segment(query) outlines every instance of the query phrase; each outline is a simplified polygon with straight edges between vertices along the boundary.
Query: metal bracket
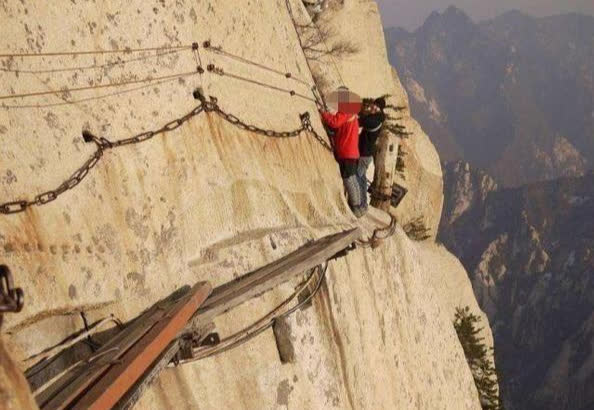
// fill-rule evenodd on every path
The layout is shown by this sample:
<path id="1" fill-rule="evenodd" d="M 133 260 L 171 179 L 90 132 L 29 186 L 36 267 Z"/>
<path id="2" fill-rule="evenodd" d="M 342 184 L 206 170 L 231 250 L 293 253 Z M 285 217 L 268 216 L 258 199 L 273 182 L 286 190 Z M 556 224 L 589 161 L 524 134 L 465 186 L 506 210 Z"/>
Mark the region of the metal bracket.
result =
<path id="1" fill-rule="evenodd" d="M 206 325 L 199 327 L 193 323 L 188 326 L 192 329 L 179 337 L 179 350 L 172 360 L 174 364 L 182 360 L 186 360 L 194 358 L 194 349 L 201 346 L 212 345 L 215 341 L 217 345 L 219 340 L 209 339 L 214 338 L 214 334 L 218 338 L 218 333 L 212 333 L 215 328 L 214 322 Z M 199 322 L 199 317 L 194 318 Z"/>
<path id="2" fill-rule="evenodd" d="M 343 257 L 347 256 L 350 252 L 356 249 L 356 245 L 354 243 L 350 245 L 337 253 L 328 259 L 328 261 L 336 260 Z"/>
<path id="3" fill-rule="evenodd" d="M 404 198 L 407 193 L 408 193 L 408 189 L 398 184 L 394 183 L 391 198 L 391 203 L 392 207 L 397 208 Z"/>
<path id="4" fill-rule="evenodd" d="M 5 265 L 0 265 L 0 328 L 2 325 L 3 313 L 11 312 L 16 313 L 22 310 L 24 303 L 24 291 L 20 288 L 14 288 L 12 275 L 10 269 Z"/>
<path id="5" fill-rule="evenodd" d="M 220 337 L 218 333 L 214 332 L 209 334 L 201 341 L 200 340 L 199 347 L 210 346 L 214 346 L 219 344 L 220 342 Z"/>

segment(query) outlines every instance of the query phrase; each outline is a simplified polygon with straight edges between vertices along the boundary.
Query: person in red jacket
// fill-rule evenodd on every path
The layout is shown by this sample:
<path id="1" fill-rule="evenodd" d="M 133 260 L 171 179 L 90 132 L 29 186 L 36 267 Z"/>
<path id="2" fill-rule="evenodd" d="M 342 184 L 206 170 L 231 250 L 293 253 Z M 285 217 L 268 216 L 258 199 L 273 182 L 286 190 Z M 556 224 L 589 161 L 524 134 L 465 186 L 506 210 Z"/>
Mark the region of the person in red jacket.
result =
<path id="1" fill-rule="evenodd" d="M 347 102 L 338 101 L 338 111 L 334 114 L 324 111 L 320 111 L 323 122 L 329 127 L 335 130 L 334 141 L 334 151 L 335 157 L 339 165 L 341 175 L 348 197 L 348 202 L 353 212 L 357 217 L 361 217 L 365 213 L 365 209 L 361 207 L 362 202 L 361 193 L 361 188 L 357 174 L 358 162 L 360 156 L 359 151 L 359 123 L 357 114 L 358 110 Z"/>

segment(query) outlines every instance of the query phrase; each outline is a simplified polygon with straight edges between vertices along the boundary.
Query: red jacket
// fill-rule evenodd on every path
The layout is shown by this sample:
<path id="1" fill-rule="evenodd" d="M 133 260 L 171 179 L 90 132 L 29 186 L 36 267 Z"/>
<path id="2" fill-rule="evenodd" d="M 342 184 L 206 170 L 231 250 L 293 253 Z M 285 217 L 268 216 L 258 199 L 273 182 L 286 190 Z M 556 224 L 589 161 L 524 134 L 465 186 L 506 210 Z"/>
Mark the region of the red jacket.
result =
<path id="1" fill-rule="evenodd" d="M 326 125 L 336 130 L 336 133 L 334 139 L 335 153 L 337 160 L 346 159 L 359 159 L 359 124 L 357 115 L 347 114 L 340 112 L 333 114 L 326 112 L 321 112 L 322 119 Z"/>

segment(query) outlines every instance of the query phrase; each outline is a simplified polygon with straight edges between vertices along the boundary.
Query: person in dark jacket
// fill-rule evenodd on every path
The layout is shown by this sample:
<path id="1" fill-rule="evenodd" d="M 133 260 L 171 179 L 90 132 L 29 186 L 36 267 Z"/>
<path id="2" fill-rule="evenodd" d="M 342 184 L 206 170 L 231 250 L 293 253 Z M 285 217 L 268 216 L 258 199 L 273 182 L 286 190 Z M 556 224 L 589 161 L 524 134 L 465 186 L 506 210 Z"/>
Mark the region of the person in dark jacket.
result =
<path id="1" fill-rule="evenodd" d="M 359 139 L 359 148 L 360 156 L 358 164 L 357 173 L 361 190 L 361 207 L 365 210 L 368 206 L 367 196 L 368 182 L 366 174 L 369 167 L 373 160 L 376 150 L 376 144 L 385 120 L 385 115 L 384 111 L 386 104 L 385 98 L 381 97 L 374 100 L 370 103 L 364 105 L 363 109 L 359 116 L 359 124 L 361 128 L 361 133 Z"/>
<path id="2" fill-rule="evenodd" d="M 341 176 L 348 195 L 348 203 L 356 217 L 360 217 L 363 215 L 361 204 L 361 188 L 359 184 L 359 178 L 357 173 L 359 157 L 359 124 L 357 114 L 352 114 L 345 112 L 339 111 L 334 114 L 329 112 L 321 111 L 320 113 L 323 121 L 327 126 L 335 130 L 334 143 L 335 157 L 339 165 Z"/>

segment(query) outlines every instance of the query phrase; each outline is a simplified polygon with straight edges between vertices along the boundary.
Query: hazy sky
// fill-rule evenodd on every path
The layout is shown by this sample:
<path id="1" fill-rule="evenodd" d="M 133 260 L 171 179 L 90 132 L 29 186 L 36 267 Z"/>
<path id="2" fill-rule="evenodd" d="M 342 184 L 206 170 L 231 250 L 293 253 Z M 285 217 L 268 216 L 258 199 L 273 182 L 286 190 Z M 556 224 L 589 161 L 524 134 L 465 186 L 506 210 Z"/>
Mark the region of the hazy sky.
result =
<path id="1" fill-rule="evenodd" d="M 544 16 L 572 12 L 579 12 L 594 15 L 594 0 L 376 0 L 380 6 L 385 27 L 398 26 L 403 27 L 409 30 L 413 30 L 420 26 L 432 11 L 437 10 L 441 11 L 453 4 L 466 12 L 476 21 L 490 18 L 509 10 L 517 9 L 536 16 Z"/>

